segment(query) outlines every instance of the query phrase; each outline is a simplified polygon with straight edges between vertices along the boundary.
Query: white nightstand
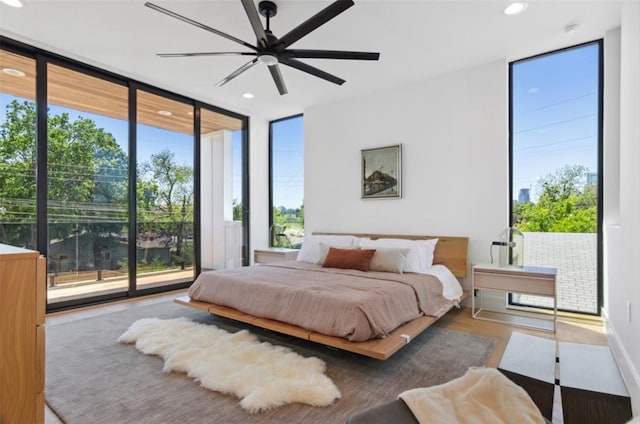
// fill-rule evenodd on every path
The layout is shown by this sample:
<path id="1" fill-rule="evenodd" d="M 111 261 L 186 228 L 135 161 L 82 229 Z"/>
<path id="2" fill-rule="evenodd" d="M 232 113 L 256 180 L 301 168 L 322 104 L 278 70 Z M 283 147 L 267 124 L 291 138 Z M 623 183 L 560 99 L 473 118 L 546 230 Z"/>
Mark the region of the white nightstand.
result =
<path id="1" fill-rule="evenodd" d="M 537 328 L 555 332 L 557 321 L 556 268 L 527 266 L 521 267 L 510 266 L 505 267 L 489 264 L 474 265 L 472 272 L 472 286 L 474 295 L 472 297 L 472 312 L 473 318 L 484 319 L 493 321 L 504 322 L 515 325 Z M 553 298 L 553 320 L 528 316 L 521 316 L 493 311 L 484 310 L 484 290 L 496 291 L 507 293 L 519 293 Z M 476 310 L 476 296 L 478 296 L 480 307 Z"/>
<path id="2" fill-rule="evenodd" d="M 254 263 L 256 264 L 273 262 L 291 260 L 296 260 L 299 250 L 297 249 L 281 248 L 271 247 L 273 248 L 259 249 L 254 250 Z"/>

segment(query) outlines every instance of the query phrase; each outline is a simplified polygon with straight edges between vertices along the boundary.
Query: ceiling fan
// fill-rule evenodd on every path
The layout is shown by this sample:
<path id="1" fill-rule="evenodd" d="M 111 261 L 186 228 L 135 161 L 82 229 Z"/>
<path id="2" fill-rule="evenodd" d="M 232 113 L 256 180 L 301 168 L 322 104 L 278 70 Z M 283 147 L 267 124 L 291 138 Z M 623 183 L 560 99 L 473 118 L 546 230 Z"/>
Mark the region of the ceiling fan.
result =
<path id="1" fill-rule="evenodd" d="M 259 2 L 257 10 L 253 0 L 241 0 L 257 40 L 255 46 L 249 43 L 152 3 L 146 1 L 145 6 L 162 13 L 223 37 L 249 48 L 254 51 L 237 52 L 164 53 L 157 55 L 161 57 L 229 56 L 233 55 L 250 56 L 256 56 L 220 81 L 215 85 L 222 86 L 259 63 L 267 65 L 278 90 L 281 95 L 287 94 L 287 89 L 279 68 L 280 63 L 342 86 L 345 80 L 296 59 L 338 59 L 361 60 L 379 60 L 379 53 L 348 51 L 322 50 L 290 49 L 289 46 L 354 5 L 353 0 L 338 0 L 279 38 L 272 33 L 270 27 L 270 18 L 277 15 L 277 5 L 271 1 L 264 0 Z M 263 27 L 258 11 L 260 15 L 266 18 L 266 27 Z"/>

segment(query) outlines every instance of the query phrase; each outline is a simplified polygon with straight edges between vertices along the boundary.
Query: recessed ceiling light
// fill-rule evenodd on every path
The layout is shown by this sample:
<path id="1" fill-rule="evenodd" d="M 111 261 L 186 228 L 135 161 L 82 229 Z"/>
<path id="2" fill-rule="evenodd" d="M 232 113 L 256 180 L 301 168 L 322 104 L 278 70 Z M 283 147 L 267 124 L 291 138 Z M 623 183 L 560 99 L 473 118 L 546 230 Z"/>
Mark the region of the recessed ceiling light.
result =
<path id="1" fill-rule="evenodd" d="M 192 113 L 191 111 L 186 113 L 191 116 L 193 115 L 193 112 Z"/>
<path id="2" fill-rule="evenodd" d="M 255 97 L 254 96 L 252 93 L 250 93 L 246 92 L 248 93 L 243 93 L 242 96 L 243 97 L 247 99 L 251 99 Z"/>
<path id="3" fill-rule="evenodd" d="M 26 76 L 25 72 L 21 71 L 17 69 L 11 68 L 4 68 L 3 67 L 2 72 L 13 76 L 22 77 Z"/>
<path id="4" fill-rule="evenodd" d="M 516 2 L 509 4 L 503 11 L 504 14 L 509 15 L 516 15 L 523 12 L 527 8 L 528 4 L 525 2 Z"/>
<path id="5" fill-rule="evenodd" d="M 23 7 L 23 3 L 19 0 L 0 0 L 3 3 L 7 5 L 12 7 L 19 8 Z"/>
<path id="6" fill-rule="evenodd" d="M 172 114 L 172 112 L 165 110 L 159 110 L 158 113 L 159 114 L 163 116 L 171 116 Z"/>

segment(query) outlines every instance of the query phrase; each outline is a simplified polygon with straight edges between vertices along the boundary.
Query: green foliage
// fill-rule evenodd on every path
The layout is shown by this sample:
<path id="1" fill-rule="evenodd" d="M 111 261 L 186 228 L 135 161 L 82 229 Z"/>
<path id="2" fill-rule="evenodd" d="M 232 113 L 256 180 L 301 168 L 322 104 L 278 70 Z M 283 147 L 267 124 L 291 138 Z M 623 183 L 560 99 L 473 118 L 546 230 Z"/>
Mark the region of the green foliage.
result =
<path id="1" fill-rule="evenodd" d="M 513 210 L 514 223 L 521 231 L 538 232 L 560 232 L 593 233 L 597 231 L 597 186 L 593 184 L 586 184 L 587 168 L 583 166 L 574 165 L 564 167 L 553 174 L 549 174 L 538 183 L 539 198 L 537 203 L 518 203 L 514 205 Z"/>
<path id="2" fill-rule="evenodd" d="M 304 230 L 304 204 L 298 209 L 288 208 L 283 206 L 277 207 L 273 207 L 272 212 L 272 217 L 273 223 L 271 229 L 271 247 L 299 247 L 299 242 L 302 237 Z"/>
<path id="3" fill-rule="evenodd" d="M 95 251 L 110 243 L 110 234 L 120 232 L 127 219 L 127 157 L 111 134 L 96 126 L 94 121 L 81 117 L 72 121 L 67 112 L 47 118 L 48 156 L 48 187 L 49 236 L 52 240 L 61 239 L 76 231 L 92 235 Z M 0 125 L 0 197 L 3 201 L 3 213 L 0 217 L 0 241 L 14 245 L 35 247 L 36 197 L 36 114 L 34 102 L 13 100 L 6 107 L 6 121 Z M 99 210 L 88 206 L 95 203 L 104 203 L 110 205 Z M 109 234 L 105 239 L 98 241 L 102 234 Z"/>
<path id="4" fill-rule="evenodd" d="M 74 119 L 67 113 L 49 115 L 47 121 L 47 175 L 49 236 L 51 240 L 63 240 L 81 233 L 91 240 L 93 251 L 88 253 L 87 257 L 100 258 L 102 250 L 111 248 L 128 229 L 128 155 L 120 147 L 113 135 L 98 126 L 94 120 L 81 117 Z M 34 102 L 13 100 L 6 106 L 6 121 L 0 125 L 0 242 L 21 246 L 35 248 L 36 198 L 36 114 Z M 192 167 L 177 165 L 173 151 L 165 150 L 151 156 L 150 161 L 139 166 L 136 185 L 138 233 L 165 238 L 173 259 L 182 266 L 193 263 L 193 176 Z M 139 263 L 141 267 L 151 269 L 169 266 L 155 261 L 151 264 Z M 124 257 L 119 263 L 125 269 L 129 265 Z M 95 266 L 100 266 L 96 259 Z"/>

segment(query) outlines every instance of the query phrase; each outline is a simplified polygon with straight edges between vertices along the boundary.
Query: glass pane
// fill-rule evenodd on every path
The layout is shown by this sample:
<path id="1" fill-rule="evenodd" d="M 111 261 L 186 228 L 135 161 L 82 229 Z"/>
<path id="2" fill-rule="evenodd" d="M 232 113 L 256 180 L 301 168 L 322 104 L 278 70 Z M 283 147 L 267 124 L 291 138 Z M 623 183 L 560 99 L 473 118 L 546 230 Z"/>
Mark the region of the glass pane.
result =
<path id="1" fill-rule="evenodd" d="M 0 50 L 0 105 L 2 109 L 0 116 L 0 243 L 32 249 L 37 249 L 36 232 L 36 144 L 35 63 L 33 59 Z"/>
<path id="2" fill-rule="evenodd" d="M 227 268 L 242 266 L 244 262 L 243 235 L 243 201 L 242 192 L 243 182 L 242 121 L 202 108 L 201 115 L 201 203 L 201 265 L 203 270 Z"/>
<path id="3" fill-rule="evenodd" d="M 136 285 L 140 289 L 163 285 L 192 281 L 194 277 L 194 245 L 193 241 L 194 207 L 194 161 L 193 106 L 143 91 L 138 91 L 137 96 L 137 237 L 136 241 L 137 273 Z"/>
<path id="4" fill-rule="evenodd" d="M 272 225 L 270 237 L 270 245 L 274 247 L 299 248 L 304 237 L 304 150 L 303 119 L 302 115 L 271 123 L 272 184 L 271 188 L 272 200 Z"/>
<path id="5" fill-rule="evenodd" d="M 565 310 L 589 313 L 598 313 L 597 230 L 599 114 L 599 44 L 593 43 L 515 63 L 512 68 L 513 146 L 512 168 L 513 188 L 512 198 L 513 208 L 512 223 L 524 232 L 524 249 L 525 265 L 551 266 L 558 268 L 558 307 Z M 549 300 L 530 296 L 514 296 L 517 303 L 536 306 L 550 306 Z"/>
<path id="6" fill-rule="evenodd" d="M 128 291 L 127 257 L 128 247 L 128 125 L 127 121 L 128 91 L 125 87 L 55 65 L 48 65 L 48 173 L 48 199 L 47 208 L 49 243 L 48 259 L 49 289 L 49 303 L 108 293 Z"/>

